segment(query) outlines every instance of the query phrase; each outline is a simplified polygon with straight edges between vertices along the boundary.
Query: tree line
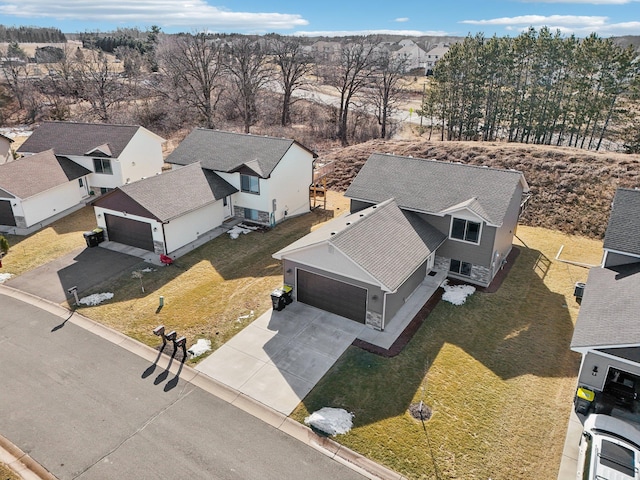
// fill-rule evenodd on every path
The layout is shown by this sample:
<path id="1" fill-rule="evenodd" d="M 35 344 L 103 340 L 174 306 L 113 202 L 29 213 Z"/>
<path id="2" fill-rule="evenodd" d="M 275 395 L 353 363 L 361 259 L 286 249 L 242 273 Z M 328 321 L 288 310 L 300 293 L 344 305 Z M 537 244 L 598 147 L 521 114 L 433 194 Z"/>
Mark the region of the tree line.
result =
<path id="1" fill-rule="evenodd" d="M 0 24 L 0 42 L 6 43 L 10 42 L 31 43 L 65 43 L 67 40 L 64 34 L 58 28 L 28 27 L 24 26 L 16 27 L 8 27 Z"/>
<path id="2" fill-rule="evenodd" d="M 464 41 L 453 45 L 435 68 L 433 85 L 425 96 L 420 114 L 440 126 L 441 140 L 505 140 L 513 142 L 568 146 L 599 150 L 608 132 L 614 130 L 616 134 L 634 133 L 627 127 L 636 120 L 639 58 L 633 47 L 622 48 L 611 39 L 603 39 L 594 34 L 580 40 L 574 36 L 564 37 L 546 27 L 536 31 L 532 28 L 516 37 L 494 37 L 487 39 L 481 34 L 466 37 Z"/>

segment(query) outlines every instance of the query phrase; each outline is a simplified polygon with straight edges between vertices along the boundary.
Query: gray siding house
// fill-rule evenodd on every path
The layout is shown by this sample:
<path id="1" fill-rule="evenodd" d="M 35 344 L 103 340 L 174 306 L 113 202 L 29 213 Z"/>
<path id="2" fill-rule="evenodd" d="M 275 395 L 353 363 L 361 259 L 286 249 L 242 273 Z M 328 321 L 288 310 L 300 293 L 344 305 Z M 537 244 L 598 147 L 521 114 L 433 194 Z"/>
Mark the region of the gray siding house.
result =
<path id="1" fill-rule="evenodd" d="M 284 283 L 293 286 L 293 295 L 296 300 L 360 322 L 382 331 L 406 301 L 427 278 L 436 275 L 453 277 L 484 286 L 489 285 L 511 250 L 523 196 L 529 189 L 521 172 L 494 169 L 389 155 L 372 154 L 345 194 L 351 198 L 351 212 L 328 223 L 274 254 L 275 258 L 283 261 Z"/>
<path id="2" fill-rule="evenodd" d="M 640 288 L 640 190 L 619 188 L 616 192 L 605 236 L 603 261 L 602 266 L 590 270 L 584 292 L 570 348 L 582 355 L 578 384 L 596 392 L 595 409 L 597 413 L 607 413 L 623 417 L 631 416 L 640 410 Z"/>

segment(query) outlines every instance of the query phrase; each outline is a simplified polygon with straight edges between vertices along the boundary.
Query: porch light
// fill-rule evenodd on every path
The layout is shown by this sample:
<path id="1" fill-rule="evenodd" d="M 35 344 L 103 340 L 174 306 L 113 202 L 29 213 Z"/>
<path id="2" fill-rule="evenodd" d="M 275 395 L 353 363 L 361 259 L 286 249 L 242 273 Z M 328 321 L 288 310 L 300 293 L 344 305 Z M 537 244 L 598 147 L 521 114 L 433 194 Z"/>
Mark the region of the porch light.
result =
<path id="1" fill-rule="evenodd" d="M 597 376 L 598 372 L 598 366 L 594 366 L 592 370 L 592 374 L 593 376 Z"/>

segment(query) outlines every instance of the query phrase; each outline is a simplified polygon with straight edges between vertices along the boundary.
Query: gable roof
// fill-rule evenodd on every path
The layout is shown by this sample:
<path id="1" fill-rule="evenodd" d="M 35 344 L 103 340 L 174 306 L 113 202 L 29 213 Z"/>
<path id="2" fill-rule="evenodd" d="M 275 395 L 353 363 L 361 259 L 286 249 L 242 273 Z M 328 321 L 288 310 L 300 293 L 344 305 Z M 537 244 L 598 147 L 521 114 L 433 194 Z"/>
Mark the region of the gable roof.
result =
<path id="1" fill-rule="evenodd" d="M 262 178 L 268 178 L 273 170 L 291 147 L 295 144 L 308 151 L 315 159 L 316 154 L 294 140 L 264 136 L 241 134 L 201 128 L 195 128 L 165 160 L 169 163 L 183 165 L 200 162 L 203 168 L 223 172 L 234 172 L 244 167 L 249 168 Z"/>
<path id="2" fill-rule="evenodd" d="M 17 151 L 21 153 L 37 153 L 45 150 L 52 149 L 59 155 L 83 156 L 95 151 L 101 152 L 101 156 L 107 155 L 117 159 L 136 133 L 144 127 L 132 125 L 122 125 L 66 122 L 44 122 L 33 132 Z"/>
<path id="3" fill-rule="evenodd" d="M 14 140 L 11 138 L 1 133 L 0 134 L 0 138 L 7 140 L 8 140 L 9 143 L 14 143 Z"/>
<path id="4" fill-rule="evenodd" d="M 605 249 L 629 253 L 635 255 L 640 255 L 640 190 L 632 189 L 618 188 L 615 193 L 608 225 L 605 233 L 604 244 Z"/>
<path id="5" fill-rule="evenodd" d="M 577 348 L 640 344 L 640 322 L 638 322 L 638 313 L 640 309 L 640 262 L 615 267 L 605 268 L 595 267 L 590 270 L 584 293 L 571 344 L 571 348 Z"/>
<path id="6" fill-rule="evenodd" d="M 346 197 L 371 203 L 378 203 L 389 198 L 395 198 L 398 205 L 403 209 L 443 216 L 454 207 L 469 209 L 488 223 L 497 226 L 501 225 L 519 184 L 525 192 L 529 190 L 522 173 L 514 170 L 504 170 L 485 167 L 385 154 L 374 153 L 369 158 L 345 193 Z"/>
<path id="7" fill-rule="evenodd" d="M 5 164 L 0 165 L 0 189 L 12 194 L 17 197 L 24 199 L 79 178 L 92 172 L 65 157 L 56 157 L 52 149 L 37 154 L 21 158 Z"/>
<path id="8" fill-rule="evenodd" d="M 94 206 L 121 211 L 125 201 L 123 195 L 127 197 L 141 208 L 134 211 L 127 211 L 130 213 L 153 218 L 161 222 L 165 222 L 214 202 L 239 191 L 214 172 L 204 170 L 198 162 L 191 165 L 175 169 L 168 172 L 124 185 L 95 201 Z"/>
<path id="9" fill-rule="evenodd" d="M 393 292 L 444 242 L 446 236 L 421 219 L 417 214 L 402 211 L 392 198 L 382 203 L 354 213 L 339 217 L 274 254 L 274 258 L 281 259 L 295 251 L 319 244 L 329 244 L 338 250 L 378 281 L 385 290 Z"/>

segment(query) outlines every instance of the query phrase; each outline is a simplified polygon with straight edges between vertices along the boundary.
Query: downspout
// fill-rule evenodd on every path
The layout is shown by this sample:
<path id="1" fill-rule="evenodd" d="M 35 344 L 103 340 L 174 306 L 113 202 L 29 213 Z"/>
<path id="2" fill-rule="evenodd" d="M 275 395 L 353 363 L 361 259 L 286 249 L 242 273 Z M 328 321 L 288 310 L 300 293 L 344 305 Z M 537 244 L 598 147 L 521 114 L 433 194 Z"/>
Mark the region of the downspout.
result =
<path id="1" fill-rule="evenodd" d="M 383 295 L 383 300 L 382 319 L 382 323 L 381 330 L 384 331 L 386 324 L 386 300 L 387 296 L 390 292 L 385 291 Z"/>
<path id="2" fill-rule="evenodd" d="M 168 255 L 167 248 L 166 239 L 165 228 L 165 222 L 161 222 L 163 241 L 164 255 Z"/>

